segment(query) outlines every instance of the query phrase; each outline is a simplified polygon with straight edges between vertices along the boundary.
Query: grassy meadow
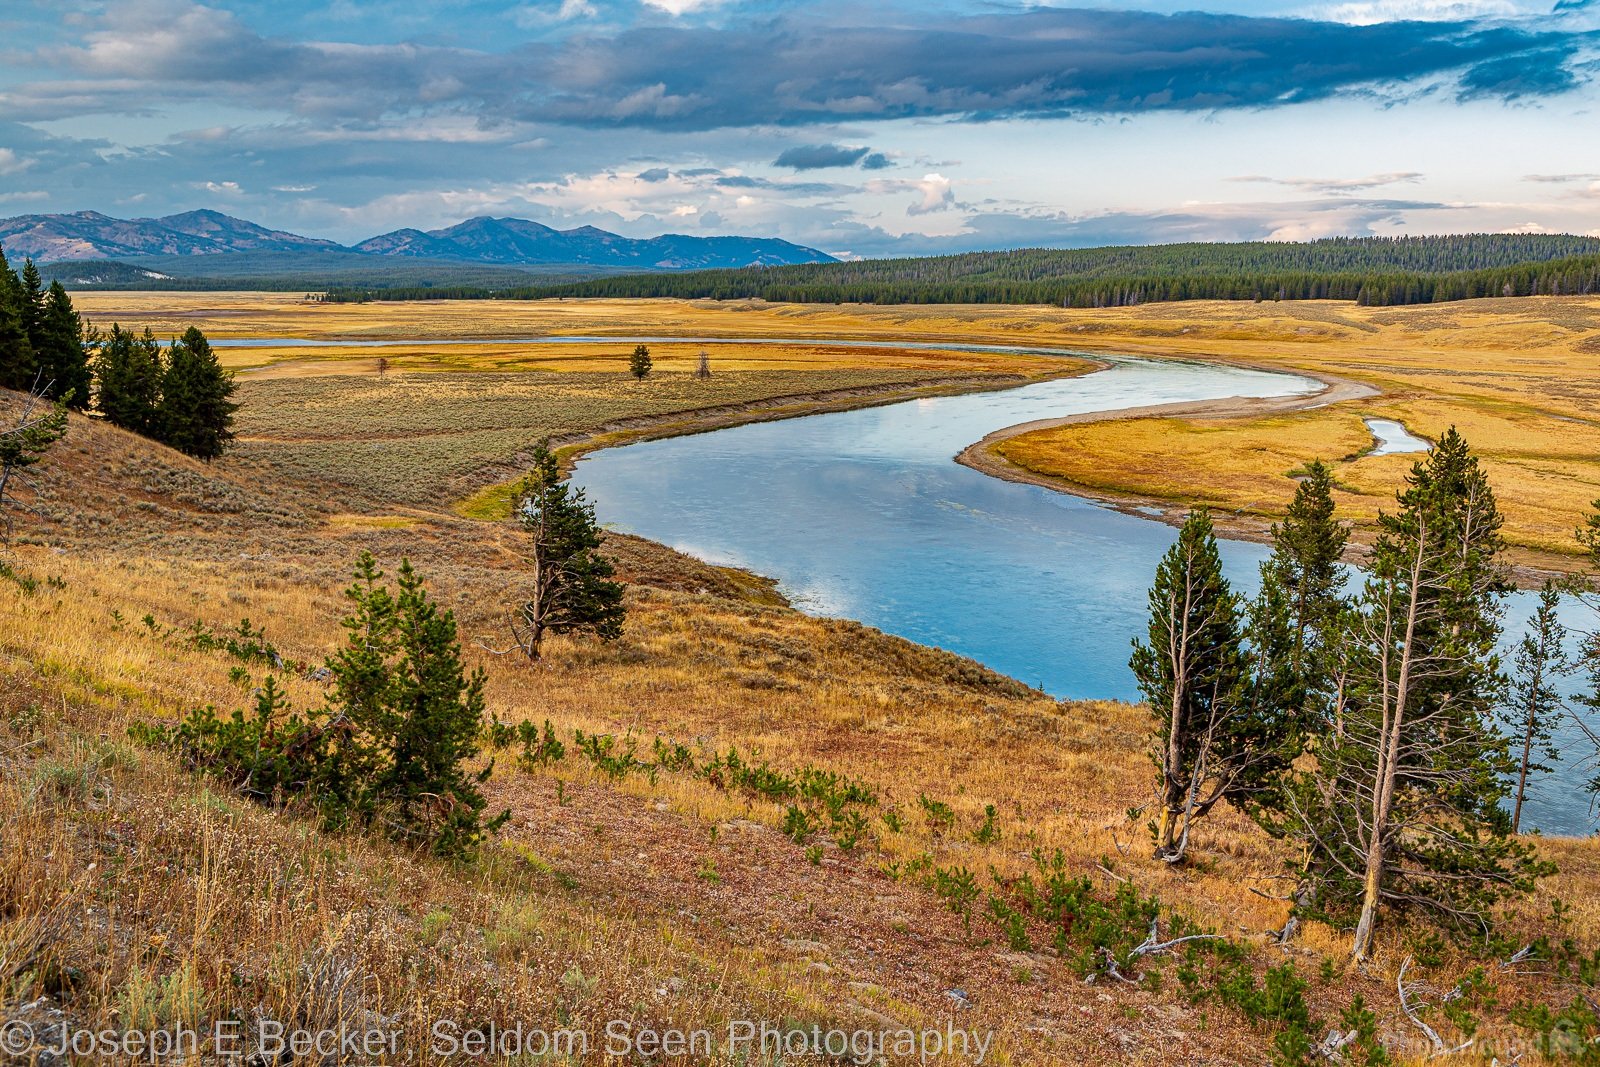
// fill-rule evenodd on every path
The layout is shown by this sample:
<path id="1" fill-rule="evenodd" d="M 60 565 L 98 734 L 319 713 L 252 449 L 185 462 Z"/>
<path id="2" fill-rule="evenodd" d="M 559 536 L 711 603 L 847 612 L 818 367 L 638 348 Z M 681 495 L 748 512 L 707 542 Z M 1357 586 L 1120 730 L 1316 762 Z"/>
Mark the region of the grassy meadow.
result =
<path id="1" fill-rule="evenodd" d="M 1415 955 L 1436 1002 L 1477 965 L 1416 931 L 1385 928 L 1380 956 L 1364 971 L 1346 968 L 1347 935 L 1312 924 L 1286 948 L 1269 939 L 1285 920 L 1284 853 L 1241 815 L 1224 811 L 1202 825 L 1195 863 L 1177 869 L 1150 859 L 1139 809 L 1149 801 L 1148 711 L 1122 703 L 1061 703 L 968 661 L 848 622 L 800 615 L 755 576 L 698 562 L 634 537 L 607 540 L 629 587 L 627 630 L 615 644 L 555 638 L 541 667 L 494 653 L 524 575 L 516 529 L 469 516 L 538 436 L 611 441 L 952 388 L 985 388 L 1082 368 L 1051 359 L 806 345 L 712 349 L 713 379 L 690 377 L 698 346 L 656 346 L 658 375 L 641 383 L 625 377 L 626 350 L 556 354 L 488 343 L 398 356 L 379 380 L 372 350 L 225 351 L 241 370 L 240 447 L 207 466 L 82 417 L 38 471 L 38 511 L 9 558 L 34 584 L 0 579 L 0 972 L 47 1024 L 54 1009 L 89 1027 L 258 1015 L 315 1026 L 384 1018 L 425 1047 L 424 1021 L 442 1014 L 475 1022 L 694 1027 L 756 1017 L 797 1027 L 962 1026 L 996 1033 L 988 1064 L 1268 1063 L 1275 1029 L 1213 994 L 1190 995 L 1173 960 L 1155 981 L 1087 983 L 1038 928 L 1018 939 L 957 888 L 959 871 L 993 894 L 1052 852 L 1108 895 L 1129 885 L 1191 924 L 1235 938 L 1251 980 L 1288 963 L 1325 1033 L 1360 994 L 1402 1063 L 1423 1063 L 1427 1049 L 1394 997 L 1398 968 Z M 488 672 L 488 709 L 501 722 L 547 722 L 570 743 L 566 759 L 530 767 L 500 749 L 485 791 L 512 819 L 474 864 L 456 867 L 260 808 L 127 738 L 132 723 L 172 720 L 196 706 L 243 707 L 266 670 L 184 640 L 195 619 L 218 633 L 249 617 L 289 662 L 318 663 L 339 644 L 348 568 L 364 548 L 390 570 L 408 556 L 459 620 L 466 661 Z M 803 308 L 628 302 L 308 305 L 270 294 L 89 294 L 78 301 L 91 317 L 170 333 L 196 322 L 212 336 L 533 336 L 543 332 L 988 341 L 1169 352 L 1313 369 L 1377 382 L 1376 353 L 1389 348 L 1383 404 L 1424 401 L 1475 412 L 1499 388 L 1553 428 L 1586 387 L 1568 368 L 1565 400 L 1540 400 L 1536 391 L 1588 326 L 1536 328 L 1537 311 L 1451 310 L 1509 324 L 1413 330 L 1350 308 L 1201 305 L 1093 313 L 1014 308 Z M 570 750 L 573 730 L 636 741 L 646 761 L 657 738 L 706 758 L 731 747 L 790 772 L 809 765 L 858 780 L 876 797 L 857 841 L 820 831 L 797 843 L 785 804 L 672 770 L 617 772 Z M 1261 444 L 1264 457 L 1184 426 L 1166 443 L 1134 421 L 1081 428 L 1124 437 L 1130 470 L 1140 450 L 1240 453 L 1211 493 L 1243 493 L 1305 448 L 1359 451 L 1340 413 L 1327 408 L 1306 424 L 1226 427 Z M 1518 1006 L 1562 1006 L 1594 989 L 1545 967 L 1491 964 L 1467 1016 L 1436 1006 L 1427 1019 L 1454 1042 L 1472 1025 L 1489 1049 L 1523 1048 L 1522 1064 L 1569 1061 L 1539 1053 Z M 1505 920 L 1504 937 L 1600 946 L 1600 852 L 1594 840 L 1548 839 L 1538 846 L 1562 868 Z M 1445 373 L 1449 330 L 1528 346 L 1518 362 L 1497 347 L 1468 387 Z M 321 683 L 293 667 L 276 672 L 298 708 L 322 699 Z"/>

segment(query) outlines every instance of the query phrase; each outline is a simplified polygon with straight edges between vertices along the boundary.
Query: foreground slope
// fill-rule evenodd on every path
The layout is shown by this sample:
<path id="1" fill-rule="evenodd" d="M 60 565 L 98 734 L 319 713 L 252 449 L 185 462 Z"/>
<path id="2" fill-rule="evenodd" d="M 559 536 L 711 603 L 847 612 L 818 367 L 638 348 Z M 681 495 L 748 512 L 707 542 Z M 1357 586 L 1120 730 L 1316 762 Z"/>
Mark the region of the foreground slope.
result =
<path id="1" fill-rule="evenodd" d="M 1276 1030 L 1217 999 L 1187 996 L 1180 982 L 1088 983 L 1039 928 L 1020 944 L 971 905 L 957 910 L 916 871 L 1012 879 L 1055 850 L 1106 895 L 1130 882 L 1195 923 L 1237 938 L 1251 975 L 1288 961 L 1308 983 L 1312 1010 L 1329 1025 L 1360 992 L 1398 1048 L 1417 1048 L 1418 1032 L 1394 1004 L 1393 977 L 1405 955 L 1424 951 L 1394 930 L 1371 973 L 1341 971 L 1342 935 L 1313 926 L 1285 952 L 1267 941 L 1283 920 L 1280 854 L 1245 821 L 1230 815 L 1206 829 L 1199 864 L 1176 870 L 1147 860 L 1136 809 L 1148 799 L 1144 710 L 1117 704 L 1061 704 L 974 664 L 849 623 L 811 618 L 782 607 L 760 583 L 632 539 L 611 539 L 629 586 L 630 625 L 616 644 L 558 640 L 539 670 L 496 654 L 504 608 L 524 579 L 516 530 L 460 518 L 424 494 L 396 503 L 378 482 L 352 493 L 312 459 L 290 462 L 297 445 L 270 379 L 247 387 L 244 435 L 258 438 L 262 413 L 285 421 L 266 459 L 254 443 L 208 467 L 81 417 L 40 474 L 43 516 L 14 558 L 36 587 L 0 579 L 0 811 L 11 846 L 0 853 L 0 946 L 25 965 L 13 996 L 40 1026 L 206 1018 L 224 1012 L 318 1025 L 392 1025 L 417 1045 L 434 1017 L 603 1028 L 606 1021 L 695 1027 L 754 1017 L 784 1025 L 993 1029 L 995 1063 L 1266 1063 Z M 621 771 L 577 755 L 528 769 L 502 749 L 488 784 L 492 807 L 510 809 L 512 821 L 472 867 L 443 866 L 360 836 L 327 836 L 192 777 L 126 737 L 130 723 L 170 719 L 197 705 L 240 706 L 266 671 L 184 639 L 193 619 L 218 632 L 249 616 L 291 665 L 278 672 L 298 707 L 322 697 L 312 666 L 341 639 L 339 586 L 362 548 L 391 568 L 408 555 L 461 620 L 468 658 L 488 671 L 491 714 L 637 742 L 647 763 L 656 737 L 706 758 L 733 748 L 787 772 L 808 765 L 861 780 L 880 797 L 869 830 L 849 848 L 825 833 L 796 844 L 785 804 L 669 768 Z M 1591 841 L 1544 843 L 1564 871 L 1505 925 L 1507 937 L 1564 936 L 1600 944 L 1600 857 Z M 1475 1006 L 1485 1035 L 1528 1039 L 1508 1016 L 1514 1004 L 1564 1004 L 1586 987 L 1534 966 L 1492 969 L 1495 1007 Z M 1472 965 L 1431 946 L 1428 981 L 1449 990 Z M 1561 924 L 1548 920 L 1553 896 L 1569 903 Z M 395 405 L 351 405 L 374 419 Z"/>

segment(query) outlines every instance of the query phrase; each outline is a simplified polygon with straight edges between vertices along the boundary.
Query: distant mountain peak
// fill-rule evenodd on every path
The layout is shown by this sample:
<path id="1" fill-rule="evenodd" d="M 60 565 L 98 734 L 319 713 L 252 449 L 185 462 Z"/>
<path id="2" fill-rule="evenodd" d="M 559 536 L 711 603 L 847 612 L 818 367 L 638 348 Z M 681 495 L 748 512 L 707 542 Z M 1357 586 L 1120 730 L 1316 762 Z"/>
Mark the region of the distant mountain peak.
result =
<path id="1" fill-rule="evenodd" d="M 438 230 L 403 228 L 370 238 L 351 247 L 270 228 L 211 209 L 203 208 L 158 218 L 118 219 L 94 211 L 20 216 L 0 221 L 0 241 L 8 255 L 52 262 L 118 259 L 146 256 L 206 256 L 230 253 L 335 251 L 380 257 L 407 257 L 502 265 L 576 265 L 646 269 L 686 269 L 830 261 L 823 253 L 777 239 L 741 237 L 702 237 L 674 234 L 635 240 L 588 225 L 564 231 L 527 219 L 481 215 Z"/>

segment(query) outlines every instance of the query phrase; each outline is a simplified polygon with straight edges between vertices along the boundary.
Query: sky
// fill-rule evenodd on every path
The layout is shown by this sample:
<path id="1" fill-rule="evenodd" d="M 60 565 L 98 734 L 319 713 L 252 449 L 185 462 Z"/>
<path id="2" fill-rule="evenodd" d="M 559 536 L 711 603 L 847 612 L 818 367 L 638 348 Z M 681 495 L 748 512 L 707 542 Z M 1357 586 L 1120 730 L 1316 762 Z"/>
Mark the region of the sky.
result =
<path id="1" fill-rule="evenodd" d="M 564 228 L 589 224 L 638 238 L 664 232 L 777 236 L 843 257 L 916 255 L 990 248 L 1498 231 L 1600 233 L 1600 0 L 1385 0 L 1136 0 L 1099 6 L 971 0 L 895 4 L 864 0 L 62 0 L 0 6 L 0 216 L 85 210 L 142 218 L 206 207 L 299 233 L 351 242 L 401 227 L 438 228 L 475 215 L 513 215 Z"/>

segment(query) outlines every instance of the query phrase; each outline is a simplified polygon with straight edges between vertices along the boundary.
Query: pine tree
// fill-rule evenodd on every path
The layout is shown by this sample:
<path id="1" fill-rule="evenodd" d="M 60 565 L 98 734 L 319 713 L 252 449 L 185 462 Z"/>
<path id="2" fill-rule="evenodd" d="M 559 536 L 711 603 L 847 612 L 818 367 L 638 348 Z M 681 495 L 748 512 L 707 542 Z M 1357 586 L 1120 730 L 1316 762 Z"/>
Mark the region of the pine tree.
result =
<path id="1" fill-rule="evenodd" d="M 1584 734 L 1593 749 L 1593 765 L 1597 771 L 1587 785 L 1590 794 L 1600 801 L 1600 633 L 1589 633 L 1583 638 L 1578 666 L 1587 677 L 1588 688 L 1575 697 L 1581 711 L 1573 715 L 1573 721 Z M 1589 556 L 1590 582 L 1586 599 L 1593 608 L 1600 590 L 1600 498 L 1592 503 L 1593 510 L 1575 535 Z"/>
<path id="2" fill-rule="evenodd" d="M 1463 438 L 1452 427 L 1408 476 L 1397 514 L 1383 514 L 1366 584 L 1341 631 L 1335 706 L 1315 737 L 1315 767 L 1298 776 L 1284 794 L 1279 831 L 1299 840 L 1307 854 L 1306 875 L 1317 915 L 1341 923 L 1355 919 L 1354 957 L 1363 960 L 1372 953 L 1380 915 L 1402 908 L 1462 932 L 1486 932 L 1488 910 L 1506 894 L 1527 891 L 1548 868 L 1510 834 L 1510 818 L 1502 807 L 1513 762 L 1492 718 L 1504 685 L 1495 651 L 1501 598 L 1509 588 L 1498 560 L 1501 518 L 1487 480 Z"/>
<path id="3" fill-rule="evenodd" d="M 44 310 L 34 347 L 41 367 L 41 378 L 54 382 L 53 396 L 64 398 L 70 408 L 82 410 L 89 406 L 91 398 L 91 377 L 84 325 L 64 287 L 54 280 L 44 298 Z"/>
<path id="4" fill-rule="evenodd" d="M 232 374 L 221 367 L 202 332 L 192 325 L 168 350 L 165 369 L 161 381 L 161 394 L 155 421 L 158 437 L 167 445 L 208 462 L 222 454 L 234 436 L 231 429 L 234 413 L 239 407 L 230 399 L 236 388 Z"/>
<path id="5" fill-rule="evenodd" d="M 452 611 L 439 612 L 409 561 L 403 560 L 398 571 L 398 596 L 389 591 L 370 553 L 362 553 L 354 582 L 345 592 L 355 611 L 344 623 L 349 635 L 346 646 L 328 662 L 334 678 L 333 720 L 348 723 L 347 750 L 337 770 L 357 816 L 384 824 L 395 837 L 424 845 L 439 855 L 460 855 L 470 850 L 505 817 L 484 823 L 482 813 L 487 803 L 478 788 L 491 769 L 471 774 L 463 765 L 477 755 L 483 726 L 485 676 L 481 670 L 465 674 Z"/>
<path id="6" fill-rule="evenodd" d="M 699 353 L 697 367 L 695 375 L 698 379 L 705 380 L 713 376 L 710 367 L 708 352 L 702 348 Z"/>
<path id="7" fill-rule="evenodd" d="M 1530 774 L 1548 773 L 1552 770 L 1540 760 L 1558 760 L 1561 753 L 1552 745 L 1552 728 L 1562 712 L 1562 699 L 1553 682 L 1569 667 L 1564 648 L 1566 632 L 1558 617 L 1559 590 L 1548 580 L 1541 591 L 1539 606 L 1517 650 L 1506 724 L 1518 746 L 1517 779 L 1513 794 L 1512 833 L 1519 832 Z"/>
<path id="8" fill-rule="evenodd" d="M 630 357 L 630 373 L 638 380 L 643 380 L 651 372 L 652 362 L 649 350 L 646 345 L 641 344 L 636 346 Z"/>
<path id="9" fill-rule="evenodd" d="M 157 413 L 161 392 L 161 347 L 147 328 L 141 337 L 122 330 L 114 323 L 111 333 L 100 347 L 94 366 L 97 389 L 96 405 L 101 414 L 112 424 L 142 435 L 153 436 L 157 426 Z"/>
<path id="10" fill-rule="evenodd" d="M 615 567 L 597 552 L 604 538 L 582 490 L 574 490 L 562 479 L 554 456 L 543 442 L 534 451 L 532 469 L 516 490 L 516 516 L 529 538 L 530 546 L 526 556 L 532 580 L 528 598 L 513 611 L 510 625 L 517 647 L 531 660 L 538 660 L 546 633 L 591 633 L 605 641 L 619 637 L 625 617 L 624 586 L 611 580 Z"/>
<path id="11" fill-rule="evenodd" d="M 1339 564 L 1349 535 L 1349 526 L 1335 519 L 1332 472 L 1319 460 L 1309 463 L 1282 522 L 1271 527 L 1273 553 L 1261 568 L 1262 590 L 1252 608 L 1250 623 L 1255 699 L 1276 706 L 1280 713 L 1309 727 L 1334 698 L 1327 683 L 1334 673 L 1328 660 L 1339 620 L 1347 605 L 1343 593 L 1344 577 Z"/>
<path id="12" fill-rule="evenodd" d="M 23 326 L 37 357 L 45 308 L 44 292 L 41 275 L 30 257 L 25 262 L 19 279 L 20 293 L 20 312 Z"/>
<path id="13" fill-rule="evenodd" d="M 1224 576 L 1210 515 L 1202 509 L 1191 512 L 1175 543 L 1160 562 L 1149 595 L 1148 644 L 1135 641 L 1130 666 L 1158 722 L 1152 755 L 1158 769 L 1156 796 L 1160 809 L 1154 855 L 1172 864 L 1184 858 L 1192 826 L 1226 796 L 1254 760 L 1254 732 L 1249 713 L 1246 659 L 1240 631 L 1240 604 Z"/>
<path id="14" fill-rule="evenodd" d="M 10 267 L 0 248 L 0 387 L 29 392 L 35 387 L 38 374 L 38 365 L 28 335 L 25 291 L 21 281 Z"/>

